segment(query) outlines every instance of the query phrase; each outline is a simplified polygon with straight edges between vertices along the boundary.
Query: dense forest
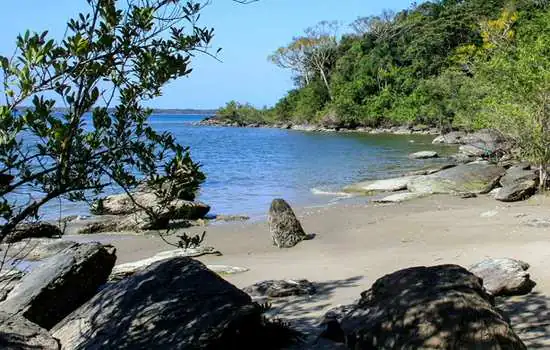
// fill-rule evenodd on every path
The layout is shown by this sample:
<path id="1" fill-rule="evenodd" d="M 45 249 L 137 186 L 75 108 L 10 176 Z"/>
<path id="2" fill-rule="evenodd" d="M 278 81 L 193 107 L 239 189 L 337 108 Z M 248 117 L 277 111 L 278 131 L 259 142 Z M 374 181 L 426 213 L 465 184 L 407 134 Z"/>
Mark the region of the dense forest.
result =
<path id="1" fill-rule="evenodd" d="M 217 112 L 220 118 L 243 124 L 254 122 L 267 123 L 286 122 L 352 128 L 360 126 L 373 127 L 397 125 L 422 125 L 439 127 L 443 131 L 453 128 L 474 129 L 489 127 L 501 129 L 521 141 L 547 143 L 544 137 L 550 110 L 550 7 L 547 0 L 442 0 L 424 2 L 397 13 L 387 11 L 380 15 L 360 18 L 350 25 L 347 34 L 338 35 L 339 29 L 336 22 L 322 22 L 306 30 L 303 35 L 292 39 L 288 46 L 277 49 L 268 59 L 282 68 L 292 70 L 296 87 L 271 108 L 257 109 L 246 103 L 231 102 Z M 538 135 L 521 133 L 525 128 L 540 131 Z"/>

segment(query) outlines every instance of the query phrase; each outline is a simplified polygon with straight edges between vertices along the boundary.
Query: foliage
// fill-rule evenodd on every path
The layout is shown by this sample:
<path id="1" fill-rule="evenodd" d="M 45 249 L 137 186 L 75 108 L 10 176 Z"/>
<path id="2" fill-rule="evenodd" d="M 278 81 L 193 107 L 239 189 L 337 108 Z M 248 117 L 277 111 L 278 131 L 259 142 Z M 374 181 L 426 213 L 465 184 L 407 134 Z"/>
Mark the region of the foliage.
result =
<path id="1" fill-rule="evenodd" d="M 286 47 L 278 49 L 270 59 L 280 67 L 293 69 L 297 86 L 273 108 L 264 112 L 276 120 L 288 120 L 300 122 L 321 123 L 327 113 L 335 115 L 341 125 L 370 126 L 412 124 L 425 124 L 445 130 L 456 127 L 479 128 L 489 126 L 490 122 L 480 112 L 488 108 L 483 102 L 490 91 L 499 88 L 480 80 L 476 73 L 482 63 L 490 58 L 489 51 L 500 50 L 515 44 L 518 30 L 546 10 L 547 2 L 528 0 L 439 0 L 422 3 L 396 13 L 385 11 L 379 16 L 360 17 L 351 24 L 352 33 L 343 35 L 338 41 L 331 22 L 324 21 L 296 38 Z M 293 53 L 299 65 L 283 63 L 284 56 Z M 314 57 L 325 57 L 324 63 L 315 65 Z M 318 85 L 325 85 L 327 94 L 319 92 Z"/>
<path id="2" fill-rule="evenodd" d="M 60 197 L 73 201 L 93 201 L 105 187 L 115 184 L 127 190 L 146 180 L 149 186 L 161 192 L 166 190 L 166 181 L 176 179 L 172 184 L 178 197 L 192 198 L 205 177 L 190 157 L 188 148 L 178 145 L 170 133 L 157 133 L 146 122 L 151 111 L 141 107 L 141 102 L 159 96 L 167 82 L 190 73 L 190 58 L 194 52 L 202 52 L 207 49 L 213 35 L 213 29 L 199 27 L 196 22 L 202 6 L 193 2 L 157 0 L 146 1 L 130 0 L 124 3 L 112 0 L 87 0 L 90 12 L 81 14 L 67 23 L 67 33 L 60 43 L 49 38 L 48 33 L 25 33 L 17 38 L 17 52 L 11 57 L 0 57 L 3 103 L 0 109 L 0 176 L 11 175 L 14 179 L 0 189 L 0 240 L 20 222 L 38 214 L 41 207 L 47 202 Z M 24 200 L 14 194 L 33 191 L 33 195 Z M 63 114 L 55 111 L 59 100 L 64 108 Z M 32 108 L 20 108 L 24 104 L 31 102 Z"/>

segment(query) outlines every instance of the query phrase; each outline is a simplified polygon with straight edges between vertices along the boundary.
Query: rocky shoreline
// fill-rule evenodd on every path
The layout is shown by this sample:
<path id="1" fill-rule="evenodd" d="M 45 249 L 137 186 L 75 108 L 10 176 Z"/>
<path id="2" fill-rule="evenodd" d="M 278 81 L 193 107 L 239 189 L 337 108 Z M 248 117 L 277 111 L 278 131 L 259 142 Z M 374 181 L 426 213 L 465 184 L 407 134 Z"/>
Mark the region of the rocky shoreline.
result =
<path id="1" fill-rule="evenodd" d="M 385 128 L 357 127 L 352 128 L 335 125 L 319 125 L 305 124 L 283 123 L 268 124 L 264 123 L 245 123 L 228 120 L 223 120 L 215 117 L 206 118 L 195 124 L 200 126 L 223 127 L 254 128 L 273 128 L 289 130 L 316 132 L 352 132 L 374 134 L 384 134 L 407 135 L 413 134 L 422 135 L 439 135 L 440 133 L 439 129 L 427 126 L 420 125 L 412 126 L 394 126 Z"/>

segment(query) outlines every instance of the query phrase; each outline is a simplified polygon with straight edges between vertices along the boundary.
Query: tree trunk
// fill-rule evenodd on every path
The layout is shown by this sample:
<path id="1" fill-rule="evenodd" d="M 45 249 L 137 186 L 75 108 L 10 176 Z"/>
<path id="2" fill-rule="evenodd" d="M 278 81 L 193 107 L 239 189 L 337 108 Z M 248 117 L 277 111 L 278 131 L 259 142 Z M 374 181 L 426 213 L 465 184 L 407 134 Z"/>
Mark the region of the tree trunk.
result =
<path id="1" fill-rule="evenodd" d="M 323 68 L 320 68 L 319 70 L 324 83 L 327 89 L 328 94 L 331 101 L 333 100 L 328 81 Z"/>

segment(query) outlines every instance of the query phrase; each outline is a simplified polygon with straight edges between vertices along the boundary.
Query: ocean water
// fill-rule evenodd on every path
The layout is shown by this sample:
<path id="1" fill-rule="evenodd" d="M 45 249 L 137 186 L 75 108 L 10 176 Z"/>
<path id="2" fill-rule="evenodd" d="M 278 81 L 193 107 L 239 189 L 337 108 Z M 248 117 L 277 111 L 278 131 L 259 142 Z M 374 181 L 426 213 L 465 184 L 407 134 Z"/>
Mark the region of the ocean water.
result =
<path id="1" fill-rule="evenodd" d="M 408 171 L 444 161 L 440 159 L 432 160 L 409 160 L 408 153 L 422 150 L 436 150 L 443 154 L 453 152 L 449 147 L 432 145 L 433 136 L 411 135 L 372 135 L 356 133 L 324 133 L 262 128 L 240 128 L 197 126 L 202 116 L 162 115 L 152 115 L 150 122 L 157 131 L 171 131 L 181 145 L 190 146 L 192 158 L 201 163 L 207 178 L 197 198 L 212 206 L 212 214 L 244 214 L 254 217 L 265 215 L 273 198 L 285 198 L 292 206 L 304 207 L 324 205 L 349 199 L 349 195 L 341 192 L 344 186 L 361 180 L 384 178 L 400 175 Z M 50 204 L 43 213 L 45 217 L 88 214 L 88 206 L 84 203 L 56 202 Z"/>

